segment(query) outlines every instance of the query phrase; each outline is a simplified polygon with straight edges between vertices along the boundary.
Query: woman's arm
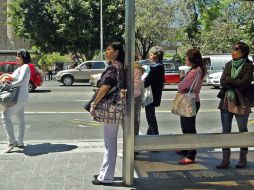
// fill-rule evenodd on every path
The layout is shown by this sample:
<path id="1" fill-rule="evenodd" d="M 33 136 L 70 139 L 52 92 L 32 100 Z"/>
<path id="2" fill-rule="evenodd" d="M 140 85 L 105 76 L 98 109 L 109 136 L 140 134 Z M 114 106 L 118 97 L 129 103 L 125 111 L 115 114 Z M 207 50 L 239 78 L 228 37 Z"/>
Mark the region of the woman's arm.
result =
<path id="1" fill-rule="evenodd" d="M 91 104 L 90 113 L 93 118 L 96 117 L 97 114 L 95 109 L 97 105 L 107 93 L 110 90 L 111 86 L 109 85 L 102 85 L 99 90 L 94 100 Z"/>
<path id="2" fill-rule="evenodd" d="M 102 85 L 99 90 L 93 102 L 94 105 L 96 105 L 100 102 L 110 89 L 112 87 L 109 85 Z"/>
<path id="3" fill-rule="evenodd" d="M 198 71 L 196 70 L 198 69 L 192 69 L 184 78 L 178 85 L 178 90 L 181 92 L 183 92 L 189 89 L 191 86 L 196 76 Z"/>
<path id="4" fill-rule="evenodd" d="M 246 72 L 245 72 L 243 77 L 241 79 L 239 78 L 233 79 L 229 81 L 229 85 L 230 85 L 240 90 L 243 90 L 250 85 L 253 78 L 253 67 L 252 63 L 248 63 L 246 66 Z"/>

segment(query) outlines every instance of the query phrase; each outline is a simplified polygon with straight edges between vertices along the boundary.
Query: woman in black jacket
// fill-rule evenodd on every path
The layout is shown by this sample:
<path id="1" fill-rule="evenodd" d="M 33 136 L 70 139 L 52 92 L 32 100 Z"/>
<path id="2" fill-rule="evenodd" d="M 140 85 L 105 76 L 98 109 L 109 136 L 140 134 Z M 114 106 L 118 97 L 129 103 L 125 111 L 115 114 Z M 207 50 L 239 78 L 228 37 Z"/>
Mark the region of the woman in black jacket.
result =
<path id="1" fill-rule="evenodd" d="M 144 84 L 145 88 L 149 86 L 151 86 L 153 97 L 153 103 L 150 104 L 145 107 L 146 117 L 148 124 L 147 136 L 148 135 L 157 135 L 159 134 L 157 122 L 155 114 L 155 107 L 159 107 L 160 105 L 163 87 L 164 85 L 164 75 L 165 71 L 164 70 L 164 66 L 162 62 L 163 60 L 164 53 L 161 47 L 159 46 L 155 46 L 150 49 L 149 53 L 149 57 L 153 64 L 150 68 L 150 71 L 145 79 Z"/>
<path id="2" fill-rule="evenodd" d="M 253 63 L 248 59 L 249 51 L 249 46 L 242 42 L 238 42 L 235 46 L 232 51 L 232 61 L 227 63 L 224 70 L 220 81 L 222 88 L 218 95 L 221 100 L 219 106 L 220 111 L 221 109 L 221 117 L 222 127 L 223 133 L 230 133 L 232 126 L 232 120 L 235 115 L 238 126 L 240 132 L 248 132 L 247 125 L 248 121 L 249 113 L 251 113 L 250 101 L 248 99 L 249 87 L 251 83 L 253 76 Z M 229 167 L 230 161 L 230 157 L 231 153 L 230 148 L 223 148 L 223 159 L 221 163 L 215 167 L 219 169 L 223 169 Z M 237 168 L 245 168 L 247 164 L 247 158 L 248 148 L 246 147 L 241 147 L 239 161 L 237 165 L 234 166 Z"/>

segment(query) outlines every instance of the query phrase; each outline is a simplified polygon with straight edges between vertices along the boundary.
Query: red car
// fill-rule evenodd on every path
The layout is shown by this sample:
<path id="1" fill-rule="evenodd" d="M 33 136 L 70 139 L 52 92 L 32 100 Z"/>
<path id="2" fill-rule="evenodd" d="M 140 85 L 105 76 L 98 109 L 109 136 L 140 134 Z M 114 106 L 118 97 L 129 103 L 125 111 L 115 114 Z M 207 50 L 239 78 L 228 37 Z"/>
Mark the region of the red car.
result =
<path id="1" fill-rule="evenodd" d="M 179 64 L 177 62 L 172 59 L 164 59 L 163 62 L 165 69 L 165 74 L 164 76 L 165 84 L 179 83 L 180 81 L 179 68 L 178 70 Z M 146 66 L 145 68 L 146 70 L 147 75 L 150 69 L 149 66 L 151 66 L 152 63 L 151 62 L 148 58 L 147 60 L 143 60 L 139 61 L 142 66 Z"/>
<path id="2" fill-rule="evenodd" d="M 30 75 L 29 88 L 29 92 L 35 91 L 33 90 L 37 88 L 37 87 L 42 85 L 43 81 L 42 75 L 40 69 L 33 64 L 31 63 L 29 64 L 28 64 L 30 68 Z M 0 62 L 0 75 L 7 73 L 12 74 L 14 70 L 18 68 L 18 66 L 17 62 Z"/>

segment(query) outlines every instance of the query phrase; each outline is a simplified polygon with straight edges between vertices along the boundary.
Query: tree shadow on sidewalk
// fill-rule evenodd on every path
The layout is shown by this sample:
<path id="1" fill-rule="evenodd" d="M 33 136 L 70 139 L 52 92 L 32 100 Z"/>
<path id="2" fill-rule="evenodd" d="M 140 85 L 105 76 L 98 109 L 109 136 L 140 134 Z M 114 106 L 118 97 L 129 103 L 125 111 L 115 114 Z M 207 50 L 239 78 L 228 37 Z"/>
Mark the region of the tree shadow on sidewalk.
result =
<path id="1" fill-rule="evenodd" d="M 28 156 L 37 156 L 50 153 L 63 152 L 71 151 L 72 150 L 77 148 L 79 147 L 75 145 L 61 144 L 55 144 L 47 143 L 44 143 L 40 144 L 35 144 L 33 145 L 29 144 L 26 146 L 25 146 L 23 150 L 13 151 L 19 153 L 23 153 Z"/>

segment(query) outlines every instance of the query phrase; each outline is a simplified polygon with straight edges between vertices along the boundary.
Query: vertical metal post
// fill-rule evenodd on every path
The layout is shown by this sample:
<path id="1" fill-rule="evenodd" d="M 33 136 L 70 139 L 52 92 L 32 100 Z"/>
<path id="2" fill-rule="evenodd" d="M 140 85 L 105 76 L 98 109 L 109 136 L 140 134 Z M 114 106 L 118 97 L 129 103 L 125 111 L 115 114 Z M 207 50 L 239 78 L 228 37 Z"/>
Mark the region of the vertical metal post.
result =
<path id="1" fill-rule="evenodd" d="M 102 0 L 100 0 L 100 59 L 103 60 L 103 23 L 102 8 Z"/>
<path id="2" fill-rule="evenodd" d="M 134 95 L 133 97 L 134 91 L 133 68 L 135 49 L 135 0 L 126 0 L 125 3 L 125 54 L 126 52 L 125 59 L 127 83 L 127 117 L 123 131 L 123 182 L 127 185 L 132 185 L 134 176 Z"/>

